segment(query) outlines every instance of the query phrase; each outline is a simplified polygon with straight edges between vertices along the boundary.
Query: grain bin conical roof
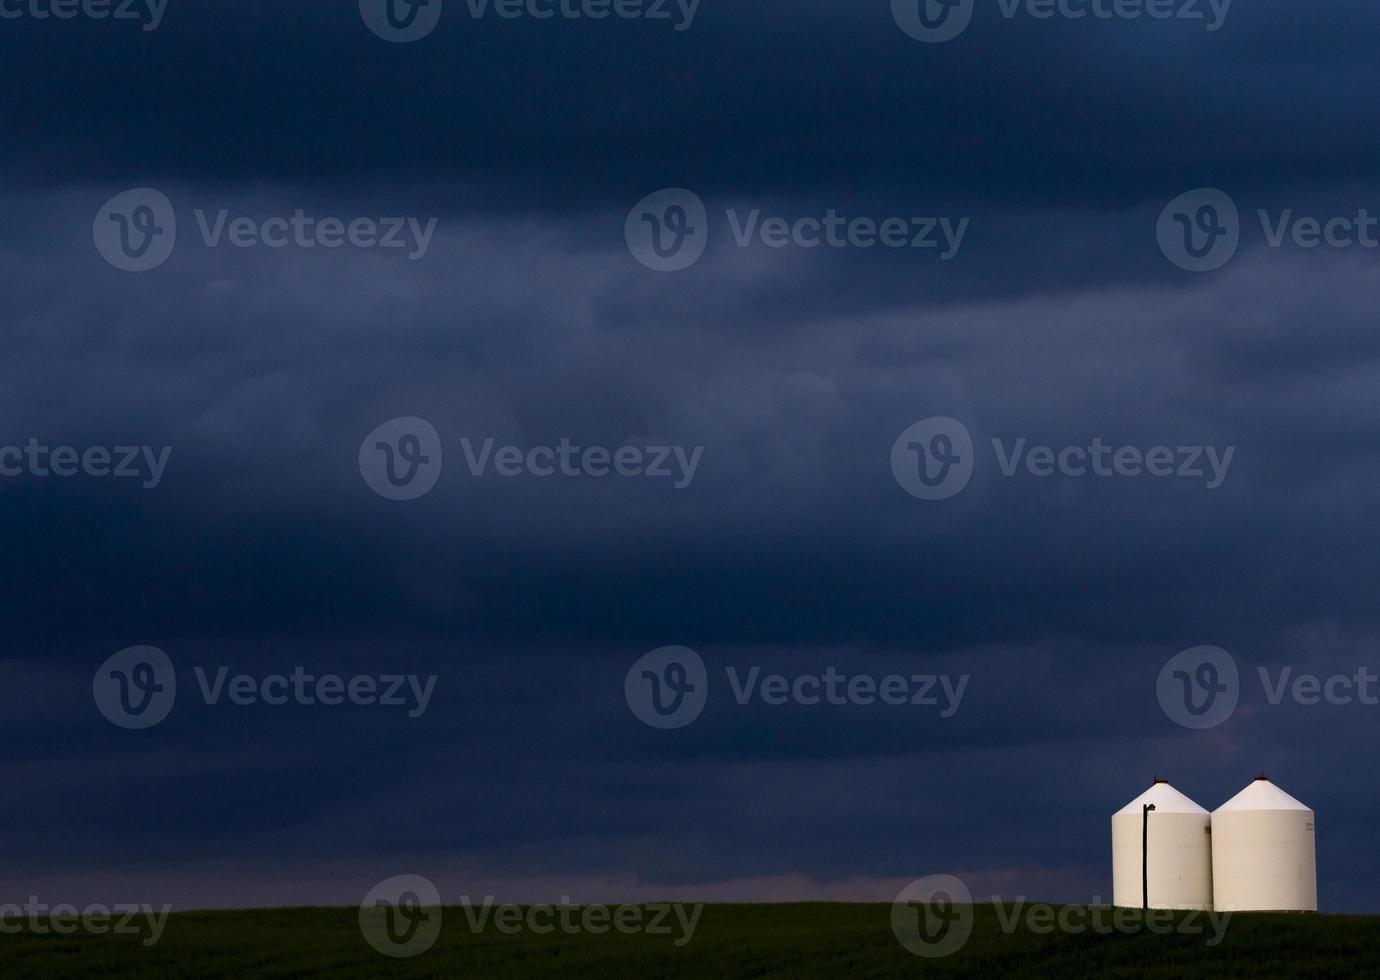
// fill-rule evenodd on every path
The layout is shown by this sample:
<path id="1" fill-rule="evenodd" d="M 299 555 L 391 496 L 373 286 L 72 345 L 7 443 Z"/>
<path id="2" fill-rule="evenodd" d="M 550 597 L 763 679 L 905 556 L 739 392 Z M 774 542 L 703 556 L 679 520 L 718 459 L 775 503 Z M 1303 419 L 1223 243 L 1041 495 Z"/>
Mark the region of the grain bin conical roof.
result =
<path id="1" fill-rule="evenodd" d="M 1311 809 L 1262 776 L 1255 780 L 1240 792 L 1218 808 L 1215 812 L 1245 810 L 1291 810 L 1310 811 Z"/>
<path id="2" fill-rule="evenodd" d="M 1144 805 L 1154 804 L 1157 812 L 1193 813 L 1206 814 L 1207 810 L 1171 786 L 1166 780 L 1156 780 L 1154 785 L 1117 812 L 1140 814 Z"/>

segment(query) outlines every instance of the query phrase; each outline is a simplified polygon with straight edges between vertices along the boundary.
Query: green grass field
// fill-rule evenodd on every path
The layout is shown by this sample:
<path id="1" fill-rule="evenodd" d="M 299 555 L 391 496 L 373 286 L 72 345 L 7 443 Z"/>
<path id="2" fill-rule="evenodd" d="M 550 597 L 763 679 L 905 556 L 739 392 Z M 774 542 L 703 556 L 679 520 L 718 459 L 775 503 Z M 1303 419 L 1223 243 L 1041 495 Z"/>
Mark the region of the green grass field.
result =
<path id="1" fill-rule="evenodd" d="M 1032 977 L 1380 977 L 1380 918 L 1310 915 L 1238 915 L 1231 918 L 1221 944 L 1209 948 L 1206 934 L 1035 934 L 1023 923 L 1008 933 L 992 905 L 975 907 L 972 936 L 960 952 L 940 960 L 921 959 L 904 949 L 892 933 L 889 904 L 707 905 L 690 942 L 678 949 L 671 935 L 501 935 L 491 920 L 483 932 L 472 932 L 462 909 L 446 907 L 440 938 L 429 951 L 412 959 L 392 960 L 374 951 L 362 937 L 357 909 L 303 909 L 173 914 L 157 944 L 145 947 L 138 936 L 35 935 L 12 918 L 0 940 L 0 978 L 136 977 L 141 978 L 296 977 L 523 978 L 729 978 Z"/>

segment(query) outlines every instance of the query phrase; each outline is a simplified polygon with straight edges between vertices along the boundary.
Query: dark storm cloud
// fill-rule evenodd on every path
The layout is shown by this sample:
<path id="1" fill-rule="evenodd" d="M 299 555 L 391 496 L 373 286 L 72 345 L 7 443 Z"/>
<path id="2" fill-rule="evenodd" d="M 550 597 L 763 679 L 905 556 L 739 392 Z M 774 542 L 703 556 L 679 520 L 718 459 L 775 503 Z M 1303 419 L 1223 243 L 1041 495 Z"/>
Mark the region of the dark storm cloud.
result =
<path id="1" fill-rule="evenodd" d="M 1373 588 L 1378 279 L 1369 253 L 1264 247 L 1255 208 L 1328 215 L 1380 209 L 1375 167 L 1370 5 L 1240 4 L 1217 35 L 1165 25 L 1001 22 L 990 9 L 961 41 L 929 49 L 898 32 L 885 6 L 705 4 L 690 32 L 650 25 L 471 24 L 455 0 L 435 37 L 392 46 L 364 31 L 353 4 L 175 4 L 162 25 L 146 35 L 109 24 L 0 23 L 5 171 L 0 238 L 0 445 L 168 445 L 173 457 L 157 489 L 112 480 L 0 479 L 8 527 L 0 583 L 8 640 L 0 660 L 1 773 L 24 793 L 0 818 L 16 855 L 7 884 L 129 881 L 184 902 L 354 901 L 373 880 L 411 867 L 458 867 L 457 880 L 575 879 L 671 890 L 752 879 L 760 897 L 860 888 L 951 868 L 1087 901 L 1106 875 L 1106 817 L 1169 760 L 1184 791 L 1215 807 L 1263 765 L 1323 816 L 1324 906 L 1374 910 L 1364 841 L 1374 790 L 1340 761 L 1370 728 L 1366 709 L 1267 708 L 1257 696 L 1224 728 L 1202 736 L 1176 728 L 1153 698 L 1158 667 L 1179 648 L 1216 642 L 1253 664 L 1306 662 L 1321 671 L 1378 661 Z M 411 722 L 383 712 L 180 706 L 160 729 L 135 734 L 110 727 L 92 705 L 91 671 L 113 651 L 137 642 L 161 645 L 179 666 L 439 673 L 434 707 Z M 697 647 L 711 666 L 971 673 L 971 698 L 952 720 L 864 709 L 740 708 L 721 698 L 682 733 L 643 728 L 623 703 L 623 674 L 640 653 L 669 642 Z M 970 215 L 970 238 L 952 263 L 902 253 L 735 249 L 721 212 L 756 207 L 774 214 Z M 192 208 L 438 217 L 438 235 L 424 260 L 360 251 L 206 249 L 197 238 Z M 459 439 L 704 446 L 694 483 L 472 478 Z M 990 439 L 1238 448 L 1226 482 L 1000 477 Z M 623 217 L 643 193 L 680 182 L 701 191 L 719 223 L 701 264 L 675 276 L 648 273 L 623 245 Z M 1248 227 L 1240 256 L 1212 276 L 1181 274 L 1158 253 L 1154 217 L 1172 196 L 1203 183 L 1230 188 Z M 139 182 L 159 186 L 178 206 L 181 240 L 165 267 L 134 276 L 106 266 L 91 243 L 92 217 L 110 195 Z M 442 435 L 446 467 L 436 491 L 409 505 L 382 500 L 361 481 L 356 456 L 366 432 L 402 414 L 427 417 Z M 893 440 L 932 414 L 961 418 L 984 459 L 969 489 L 944 504 L 912 500 L 888 469 Z M 228 861 L 256 872 L 212 895 L 191 880 Z"/>
<path id="2" fill-rule="evenodd" d="M 190 246 L 150 280 L 101 269 L 88 244 L 63 243 L 100 288 L 57 293 L 64 263 L 37 260 L 19 276 L 51 290 L 61 318 L 18 322 L 7 411 L 13 444 L 33 436 L 85 445 L 122 440 L 174 447 L 168 477 L 153 494 L 117 486 L 10 485 L 30 559 L 13 587 L 42 610 L 83 594 L 108 621 L 189 629 L 385 626 L 404 607 L 420 627 L 486 635 L 614 637 L 627 628 L 699 628 L 714 639 L 1014 639 L 1085 606 L 1087 588 L 1100 598 L 1077 627 L 1099 637 L 1145 635 L 1126 603 L 1179 607 L 1218 578 L 1222 562 L 1250 567 L 1279 547 L 1321 556 L 1372 526 L 1366 518 L 1330 533 L 1293 507 L 1301 492 L 1364 493 L 1375 414 L 1364 410 L 1370 265 L 1341 256 L 1249 252 L 1206 285 L 1087 291 L 1075 296 L 960 303 L 855 316 L 791 306 L 792 287 L 829 259 L 717 252 L 689 274 L 715 284 L 710 302 L 667 317 L 626 251 L 574 251 L 545 229 L 497 224 L 441 233 L 426 262 L 284 253 L 234 255 Z M 965 496 L 938 509 L 919 508 L 894 485 L 887 463 L 891 443 L 909 423 L 933 413 L 960 416 L 984 445 L 992 438 L 1054 444 L 1237 445 L 1235 468 L 1217 491 L 1185 482 L 1001 479 L 992 454 Z M 460 440 L 491 437 L 520 445 L 644 441 L 706 448 L 695 483 L 679 492 L 663 481 L 514 481 L 470 476 Z M 437 492 L 403 512 L 383 506 L 359 481 L 354 454 L 378 421 L 406 413 L 425 416 L 442 431 L 448 468 Z M 1371 618 L 1362 579 L 1335 556 L 1326 600 Z M 767 331 L 731 310 L 765 289 L 782 320 Z M 104 580 L 105 549 L 142 556 L 141 579 Z M 84 527 L 106 546 L 59 552 L 37 544 Z M 917 594 L 943 600 L 920 627 L 909 614 Z M 1340 358 L 1350 365 L 1354 395 L 1328 367 Z M 346 596 L 323 624 L 314 610 L 328 596 Z M 85 344 L 85 355 L 59 362 L 51 354 Z M 626 597 L 626 608 L 610 620 L 607 596 Z M 1322 597 L 1278 596 L 1286 608 Z"/>
<path id="3" fill-rule="evenodd" d="M 1377 148 L 1364 124 L 1377 109 L 1370 41 L 1380 15 L 1363 0 L 1328 5 L 1236 3 L 1220 32 L 1185 23 L 1003 19 L 995 2 L 985 3 L 968 35 L 948 45 L 919 45 L 896 28 L 887 4 L 703 3 L 690 31 L 645 21 L 569 22 L 471 20 L 464 3 L 449 3 L 437 33 L 414 44 L 386 44 L 364 29 L 354 2 L 316 0 L 298 4 L 173 3 L 160 29 L 149 34 L 105 22 L 5 22 L 0 78 L 7 93 L 4 160 L 27 181 L 186 179 L 352 184 L 362 180 L 417 185 L 467 211 L 604 203 L 677 183 L 712 192 L 869 188 L 904 195 L 937 192 L 1033 204 L 1126 204 L 1211 181 L 1278 184 L 1302 173 L 1332 179 L 1375 169 Z M 60 86 L 48 76 L 54 62 L 68 69 Z"/>

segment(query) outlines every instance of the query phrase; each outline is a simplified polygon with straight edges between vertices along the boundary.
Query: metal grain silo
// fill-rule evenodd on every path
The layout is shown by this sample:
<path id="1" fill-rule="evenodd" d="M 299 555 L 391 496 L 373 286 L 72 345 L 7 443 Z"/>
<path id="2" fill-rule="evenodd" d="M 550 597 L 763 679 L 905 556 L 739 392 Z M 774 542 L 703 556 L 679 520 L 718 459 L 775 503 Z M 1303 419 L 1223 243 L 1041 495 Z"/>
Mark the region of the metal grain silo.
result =
<path id="1" fill-rule="evenodd" d="M 1317 911 L 1317 892 L 1314 812 L 1262 776 L 1212 813 L 1212 846 L 1215 907 L 1220 911 Z"/>
<path id="2" fill-rule="evenodd" d="M 1212 910 L 1213 900 L 1210 816 L 1206 810 L 1162 780 L 1156 779 L 1152 787 L 1112 816 L 1113 863 L 1113 901 L 1116 906 L 1140 908 Z"/>

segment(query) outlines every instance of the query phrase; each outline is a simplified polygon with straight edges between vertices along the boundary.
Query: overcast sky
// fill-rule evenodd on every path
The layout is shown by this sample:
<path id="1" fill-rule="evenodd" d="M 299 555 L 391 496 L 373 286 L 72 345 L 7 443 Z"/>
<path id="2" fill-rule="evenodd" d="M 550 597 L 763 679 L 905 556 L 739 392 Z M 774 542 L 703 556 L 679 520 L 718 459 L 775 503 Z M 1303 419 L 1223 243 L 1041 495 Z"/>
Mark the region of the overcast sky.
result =
<path id="1" fill-rule="evenodd" d="M 1380 216 L 1375 4 L 1237 1 L 1214 31 L 1209 21 L 1037 18 L 980 0 L 967 31 L 943 44 L 908 37 L 885 0 L 702 0 L 691 19 L 507 19 L 447 0 L 433 31 L 411 42 L 376 36 L 353 0 L 169 2 L 158 21 L 36 19 L 28 6 L 0 0 L 0 115 L 0 508 L 5 516 L 0 663 L 0 894 L 188 907 L 357 902 L 380 878 L 424 873 L 448 896 L 891 899 L 913 877 L 957 873 L 982 897 L 1110 901 L 1110 815 L 1161 775 L 1211 810 L 1262 771 L 1315 810 L 1322 909 L 1380 913 L 1373 746 L 1380 705 L 1271 702 L 1261 677 L 1380 673 L 1375 487 L 1380 479 L 1380 271 L 1360 211 Z M 425 706 L 206 703 L 194 670 L 235 674 L 437 675 Z M 934 677 L 940 706 L 737 702 L 731 676 L 824 674 Z M 624 678 L 641 655 L 672 644 L 694 649 L 707 667 L 708 703 L 684 728 L 645 725 L 628 704 Z M 177 672 L 176 702 L 163 722 L 138 731 L 108 721 L 92 688 L 109 656 L 141 644 L 162 649 Z M 1166 661 L 1201 644 L 1229 650 L 1240 671 L 1238 708 L 1210 729 L 1181 726 L 1156 692 Z M 1217 269 L 1187 272 L 1156 226 L 1170 201 L 1201 188 L 1221 189 L 1239 210 L 1237 251 Z M 487 439 L 494 449 L 637 447 L 645 464 L 666 447 L 671 477 L 473 471 Z M 429 422 L 444 462 L 429 493 L 399 501 L 370 487 L 375 428 L 402 417 Z M 900 219 L 935 248 L 738 244 L 747 220 L 821 218 Z M 952 418 L 971 438 L 971 480 L 944 500 L 913 496 L 892 465 L 917 459 L 903 432 L 927 418 Z M 143 273 L 111 263 L 109 200 L 135 187 L 157 190 L 176 213 L 172 254 Z M 703 257 L 680 272 L 654 271 L 630 232 L 672 212 L 635 206 L 663 188 L 685 188 L 704 204 Z M 1002 472 L 1015 447 L 1094 447 L 1168 449 L 1176 475 Z M 30 446 L 141 450 L 140 476 L 54 475 Z M 321 244 L 322 219 L 402 219 L 403 248 Z M 314 224 L 281 247 L 233 244 L 228 222 L 291 219 L 298 210 Z M 1348 220 L 1316 248 L 1300 218 Z M 944 718 L 942 683 L 967 677 L 960 703 Z"/>

